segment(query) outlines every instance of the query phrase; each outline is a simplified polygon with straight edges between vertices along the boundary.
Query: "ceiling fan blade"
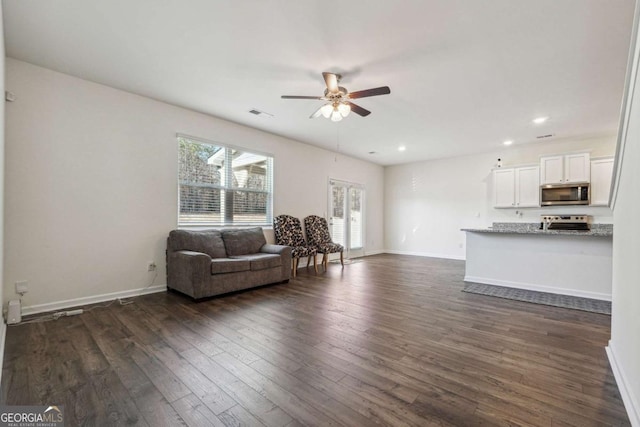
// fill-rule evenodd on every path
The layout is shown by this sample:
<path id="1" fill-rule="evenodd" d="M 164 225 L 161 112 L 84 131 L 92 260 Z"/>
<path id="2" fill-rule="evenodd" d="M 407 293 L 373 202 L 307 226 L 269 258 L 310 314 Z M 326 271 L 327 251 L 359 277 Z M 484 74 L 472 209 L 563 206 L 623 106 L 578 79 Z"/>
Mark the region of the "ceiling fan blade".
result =
<path id="1" fill-rule="evenodd" d="M 363 117 L 365 117 L 372 113 L 371 112 L 371 111 L 365 109 L 351 102 L 346 102 L 350 107 L 352 112 L 353 112 Z"/>
<path id="2" fill-rule="evenodd" d="M 369 97 L 373 96 L 390 94 L 390 88 L 387 86 L 375 88 L 359 91 L 349 93 L 348 96 L 349 99 L 356 99 L 365 97 Z"/>
<path id="3" fill-rule="evenodd" d="M 323 72 L 322 74 L 326 84 L 327 88 L 330 93 L 335 93 L 339 91 L 338 84 L 338 77 L 336 74 L 327 72 Z"/>
<path id="4" fill-rule="evenodd" d="M 284 99 L 309 99 L 320 100 L 324 98 L 325 97 L 311 96 L 298 96 L 286 95 L 282 95 L 281 98 Z"/>
<path id="5" fill-rule="evenodd" d="M 322 113 L 322 107 L 325 105 L 323 105 L 314 112 L 310 117 L 311 119 L 319 117 Z"/>

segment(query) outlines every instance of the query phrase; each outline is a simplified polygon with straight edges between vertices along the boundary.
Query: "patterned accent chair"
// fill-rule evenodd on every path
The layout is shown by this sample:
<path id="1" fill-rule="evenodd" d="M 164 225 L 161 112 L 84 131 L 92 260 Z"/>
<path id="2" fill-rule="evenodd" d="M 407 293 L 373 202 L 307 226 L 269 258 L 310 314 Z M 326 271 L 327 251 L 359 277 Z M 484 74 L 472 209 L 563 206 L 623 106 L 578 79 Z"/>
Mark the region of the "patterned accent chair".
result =
<path id="1" fill-rule="evenodd" d="M 309 215 L 304 220 L 306 234 L 310 245 L 314 246 L 317 250 L 317 252 L 323 254 L 322 264 L 326 272 L 327 269 L 328 261 L 328 255 L 331 253 L 340 253 L 340 260 L 343 267 L 344 263 L 343 255 L 344 247 L 341 245 L 333 242 L 330 235 L 328 225 L 326 219 L 315 215 Z"/>
<path id="2" fill-rule="evenodd" d="M 315 272 L 318 273 L 317 262 L 317 251 L 315 247 L 307 244 L 304 238 L 301 224 L 299 219 L 288 215 L 280 215 L 275 217 L 273 222 L 275 239 L 278 245 L 290 246 L 293 249 L 291 254 L 293 271 L 291 276 L 296 277 L 298 264 L 300 257 L 308 257 L 307 268 L 313 256 L 314 268 Z"/>

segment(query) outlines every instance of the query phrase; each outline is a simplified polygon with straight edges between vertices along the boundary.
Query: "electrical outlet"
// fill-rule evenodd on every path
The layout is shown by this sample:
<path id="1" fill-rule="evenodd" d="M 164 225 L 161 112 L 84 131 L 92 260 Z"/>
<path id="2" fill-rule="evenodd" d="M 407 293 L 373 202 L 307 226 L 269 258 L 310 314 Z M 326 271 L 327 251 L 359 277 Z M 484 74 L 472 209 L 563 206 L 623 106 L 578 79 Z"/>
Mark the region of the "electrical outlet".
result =
<path id="1" fill-rule="evenodd" d="M 151 272 L 156 271 L 157 266 L 155 262 L 152 261 L 148 263 L 148 272 Z"/>
<path id="2" fill-rule="evenodd" d="M 18 294 L 24 294 L 28 292 L 28 281 L 18 281 L 16 282 L 15 283 L 15 293 Z"/>

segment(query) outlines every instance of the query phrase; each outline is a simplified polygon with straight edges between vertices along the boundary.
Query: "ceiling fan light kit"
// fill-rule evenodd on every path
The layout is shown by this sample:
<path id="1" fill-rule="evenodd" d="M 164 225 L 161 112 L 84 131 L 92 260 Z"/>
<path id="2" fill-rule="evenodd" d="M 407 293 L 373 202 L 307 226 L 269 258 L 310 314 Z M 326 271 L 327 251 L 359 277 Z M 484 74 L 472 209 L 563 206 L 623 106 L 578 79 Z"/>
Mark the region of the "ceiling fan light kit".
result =
<path id="1" fill-rule="evenodd" d="M 321 114 L 326 118 L 330 118 L 332 121 L 336 122 L 341 120 L 349 115 L 351 108 L 348 104 L 340 102 L 330 102 L 320 107 Z"/>
<path id="2" fill-rule="evenodd" d="M 351 111 L 363 117 L 368 116 L 371 112 L 351 102 L 351 100 L 361 98 L 389 94 L 391 89 L 387 86 L 370 89 L 350 93 L 343 87 L 337 86 L 342 76 L 334 73 L 324 72 L 322 74 L 325 81 L 326 87 L 324 95 L 319 97 L 315 96 L 283 95 L 281 99 L 311 99 L 327 101 L 328 102 L 313 113 L 309 118 L 315 118 L 321 115 L 326 118 L 332 121 L 337 122 L 348 116 Z"/>
<path id="3" fill-rule="evenodd" d="M 330 104 L 326 104 L 319 108 L 322 114 L 324 118 L 330 118 L 333 111 L 333 106 Z"/>
<path id="4" fill-rule="evenodd" d="M 337 109 L 341 115 L 343 117 L 347 117 L 349 114 L 351 110 L 350 106 L 349 105 L 344 103 L 340 103 L 337 107 Z"/>

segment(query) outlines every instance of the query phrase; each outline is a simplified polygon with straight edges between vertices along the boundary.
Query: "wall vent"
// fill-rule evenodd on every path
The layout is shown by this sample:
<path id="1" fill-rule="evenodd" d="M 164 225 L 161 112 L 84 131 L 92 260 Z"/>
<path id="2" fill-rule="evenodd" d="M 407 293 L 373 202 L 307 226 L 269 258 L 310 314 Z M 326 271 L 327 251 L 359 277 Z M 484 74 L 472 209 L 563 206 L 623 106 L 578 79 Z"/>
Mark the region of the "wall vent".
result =
<path id="1" fill-rule="evenodd" d="M 273 115 L 256 109 L 255 108 L 250 110 L 249 109 L 249 113 L 253 114 L 253 115 L 266 117 L 270 118 L 274 116 Z"/>

